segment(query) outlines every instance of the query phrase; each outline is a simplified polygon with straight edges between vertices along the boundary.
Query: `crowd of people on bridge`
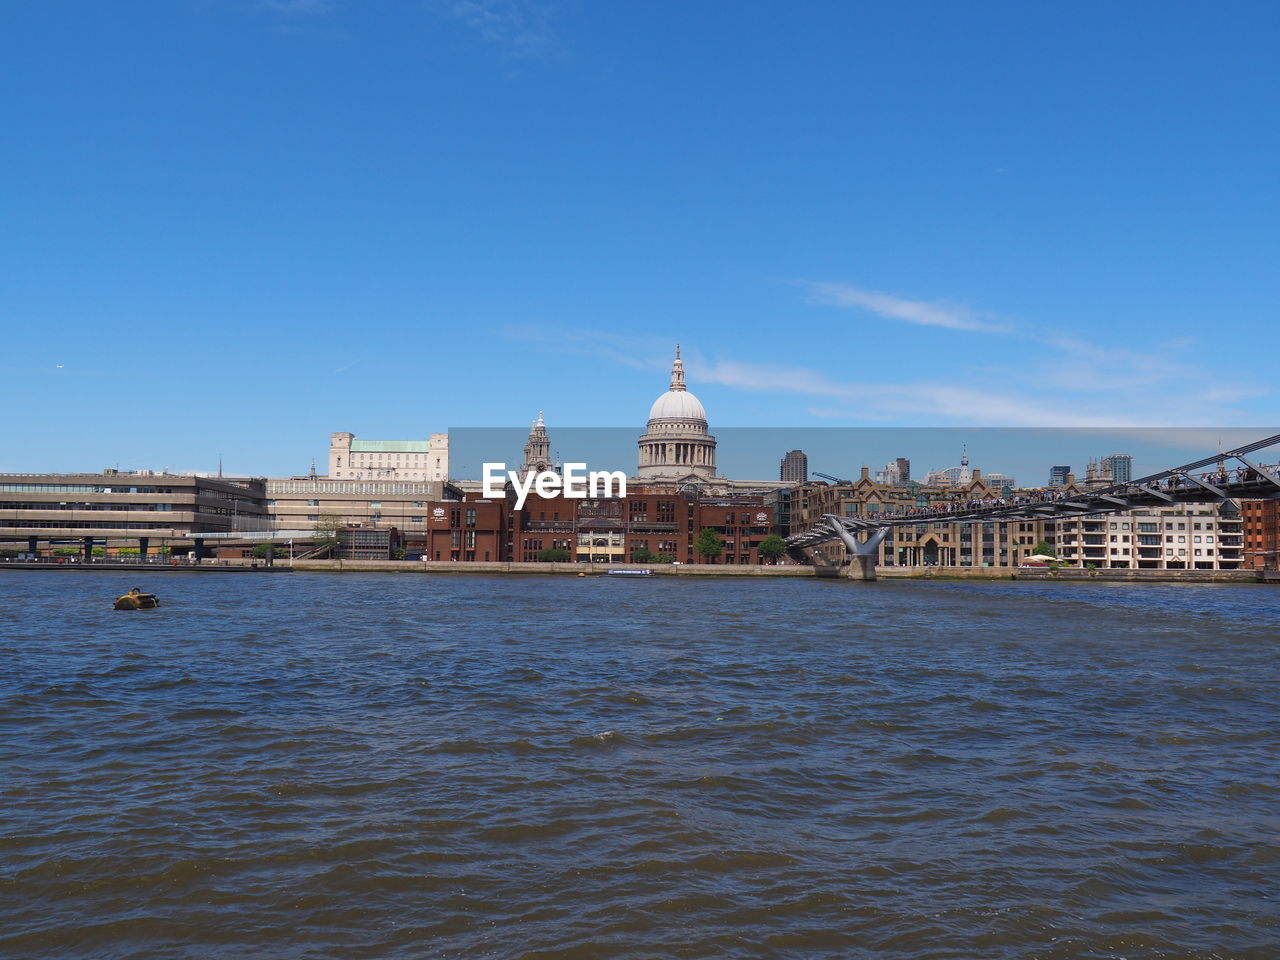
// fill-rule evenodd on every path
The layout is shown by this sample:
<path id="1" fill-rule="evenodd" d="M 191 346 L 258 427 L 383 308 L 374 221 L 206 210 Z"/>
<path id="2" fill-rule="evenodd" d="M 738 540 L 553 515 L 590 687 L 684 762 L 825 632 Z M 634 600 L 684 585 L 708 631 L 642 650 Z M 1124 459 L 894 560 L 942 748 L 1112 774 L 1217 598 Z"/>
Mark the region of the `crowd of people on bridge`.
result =
<path id="1" fill-rule="evenodd" d="M 1026 507 L 1091 496 L 1090 492 L 1069 491 L 1061 487 L 1047 487 L 1023 492 L 1016 496 L 988 497 L 944 500 L 904 509 L 889 504 L 877 514 L 866 514 L 861 518 L 887 520 L 916 519 L 925 522 L 983 512 L 993 512 L 1005 508 Z M 1260 479 L 1258 473 L 1250 467 L 1241 466 L 1231 470 L 1221 464 L 1216 470 L 1196 477 L 1203 483 L 1218 486 L 1252 482 Z M 1172 473 L 1167 477 L 1136 487 L 1168 491 L 1178 490 L 1199 485 L 1181 473 Z M 1280 473 L 1280 463 L 1274 466 L 1262 465 L 1262 469 L 1274 474 Z"/>

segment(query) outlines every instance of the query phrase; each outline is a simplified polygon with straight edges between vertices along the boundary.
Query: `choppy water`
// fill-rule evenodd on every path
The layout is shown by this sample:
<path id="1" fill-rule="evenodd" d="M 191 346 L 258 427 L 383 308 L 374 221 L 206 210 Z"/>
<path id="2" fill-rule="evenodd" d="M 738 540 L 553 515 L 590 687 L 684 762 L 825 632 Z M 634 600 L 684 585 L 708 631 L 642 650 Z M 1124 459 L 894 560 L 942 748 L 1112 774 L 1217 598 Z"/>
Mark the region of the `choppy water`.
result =
<path id="1" fill-rule="evenodd" d="M 114 613 L 108 603 L 140 575 L 0 572 L 0 957 L 523 957 L 1268 958 L 1280 956 L 1280 785 L 1277 746 L 1280 591 L 1271 587 L 822 581 L 175 574 L 145 581 L 165 602 L 156 612 Z"/>

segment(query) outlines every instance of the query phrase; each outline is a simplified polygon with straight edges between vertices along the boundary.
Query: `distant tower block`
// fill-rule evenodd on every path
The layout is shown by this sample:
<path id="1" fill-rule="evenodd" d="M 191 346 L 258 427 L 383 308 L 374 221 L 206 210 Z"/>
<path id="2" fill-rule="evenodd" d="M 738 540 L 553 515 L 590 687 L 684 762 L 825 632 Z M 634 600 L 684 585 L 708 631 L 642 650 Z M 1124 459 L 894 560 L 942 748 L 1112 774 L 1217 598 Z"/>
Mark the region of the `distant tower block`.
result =
<path id="1" fill-rule="evenodd" d="M 807 481 L 808 475 L 807 455 L 802 451 L 797 449 L 788 452 L 780 461 L 780 481 L 802 483 Z"/>

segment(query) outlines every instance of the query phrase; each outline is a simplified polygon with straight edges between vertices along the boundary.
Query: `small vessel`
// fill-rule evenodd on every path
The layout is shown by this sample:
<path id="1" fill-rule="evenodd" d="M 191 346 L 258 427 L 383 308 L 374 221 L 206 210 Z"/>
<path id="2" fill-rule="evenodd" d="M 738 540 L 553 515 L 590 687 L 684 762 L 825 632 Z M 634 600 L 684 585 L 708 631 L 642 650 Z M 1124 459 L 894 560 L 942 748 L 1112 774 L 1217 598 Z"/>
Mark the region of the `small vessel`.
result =
<path id="1" fill-rule="evenodd" d="M 653 571 L 646 569 L 611 569 L 607 571 L 607 575 L 624 576 L 651 576 Z"/>
<path id="2" fill-rule="evenodd" d="M 135 587 L 115 601 L 113 609 L 118 610 L 133 610 L 152 609 L 159 606 L 159 600 L 155 595 L 141 592 L 140 588 Z"/>

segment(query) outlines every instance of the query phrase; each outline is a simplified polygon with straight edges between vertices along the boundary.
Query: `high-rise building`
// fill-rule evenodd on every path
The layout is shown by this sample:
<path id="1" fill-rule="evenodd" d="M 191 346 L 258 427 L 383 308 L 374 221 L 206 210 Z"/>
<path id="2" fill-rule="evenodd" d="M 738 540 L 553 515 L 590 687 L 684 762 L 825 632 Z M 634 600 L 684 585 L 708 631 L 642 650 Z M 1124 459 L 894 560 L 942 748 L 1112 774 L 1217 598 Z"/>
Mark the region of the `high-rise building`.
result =
<path id="1" fill-rule="evenodd" d="M 1110 465 L 1111 479 L 1115 484 L 1126 483 L 1132 481 L 1132 470 L 1133 456 L 1124 454 L 1114 454 L 1104 458 L 1103 462 Z"/>
<path id="2" fill-rule="evenodd" d="M 1068 465 L 1055 465 L 1050 468 L 1049 481 L 1049 487 L 1057 487 L 1066 485 L 1068 476 L 1071 472 L 1071 467 Z"/>
<path id="3" fill-rule="evenodd" d="M 780 463 L 780 480 L 788 482 L 807 482 L 808 476 L 807 455 L 802 451 L 797 449 L 788 452 Z"/>
<path id="4" fill-rule="evenodd" d="M 898 479 L 900 483 L 905 483 L 910 481 L 910 459 L 903 457 L 898 457 L 895 462 L 897 467 Z"/>

